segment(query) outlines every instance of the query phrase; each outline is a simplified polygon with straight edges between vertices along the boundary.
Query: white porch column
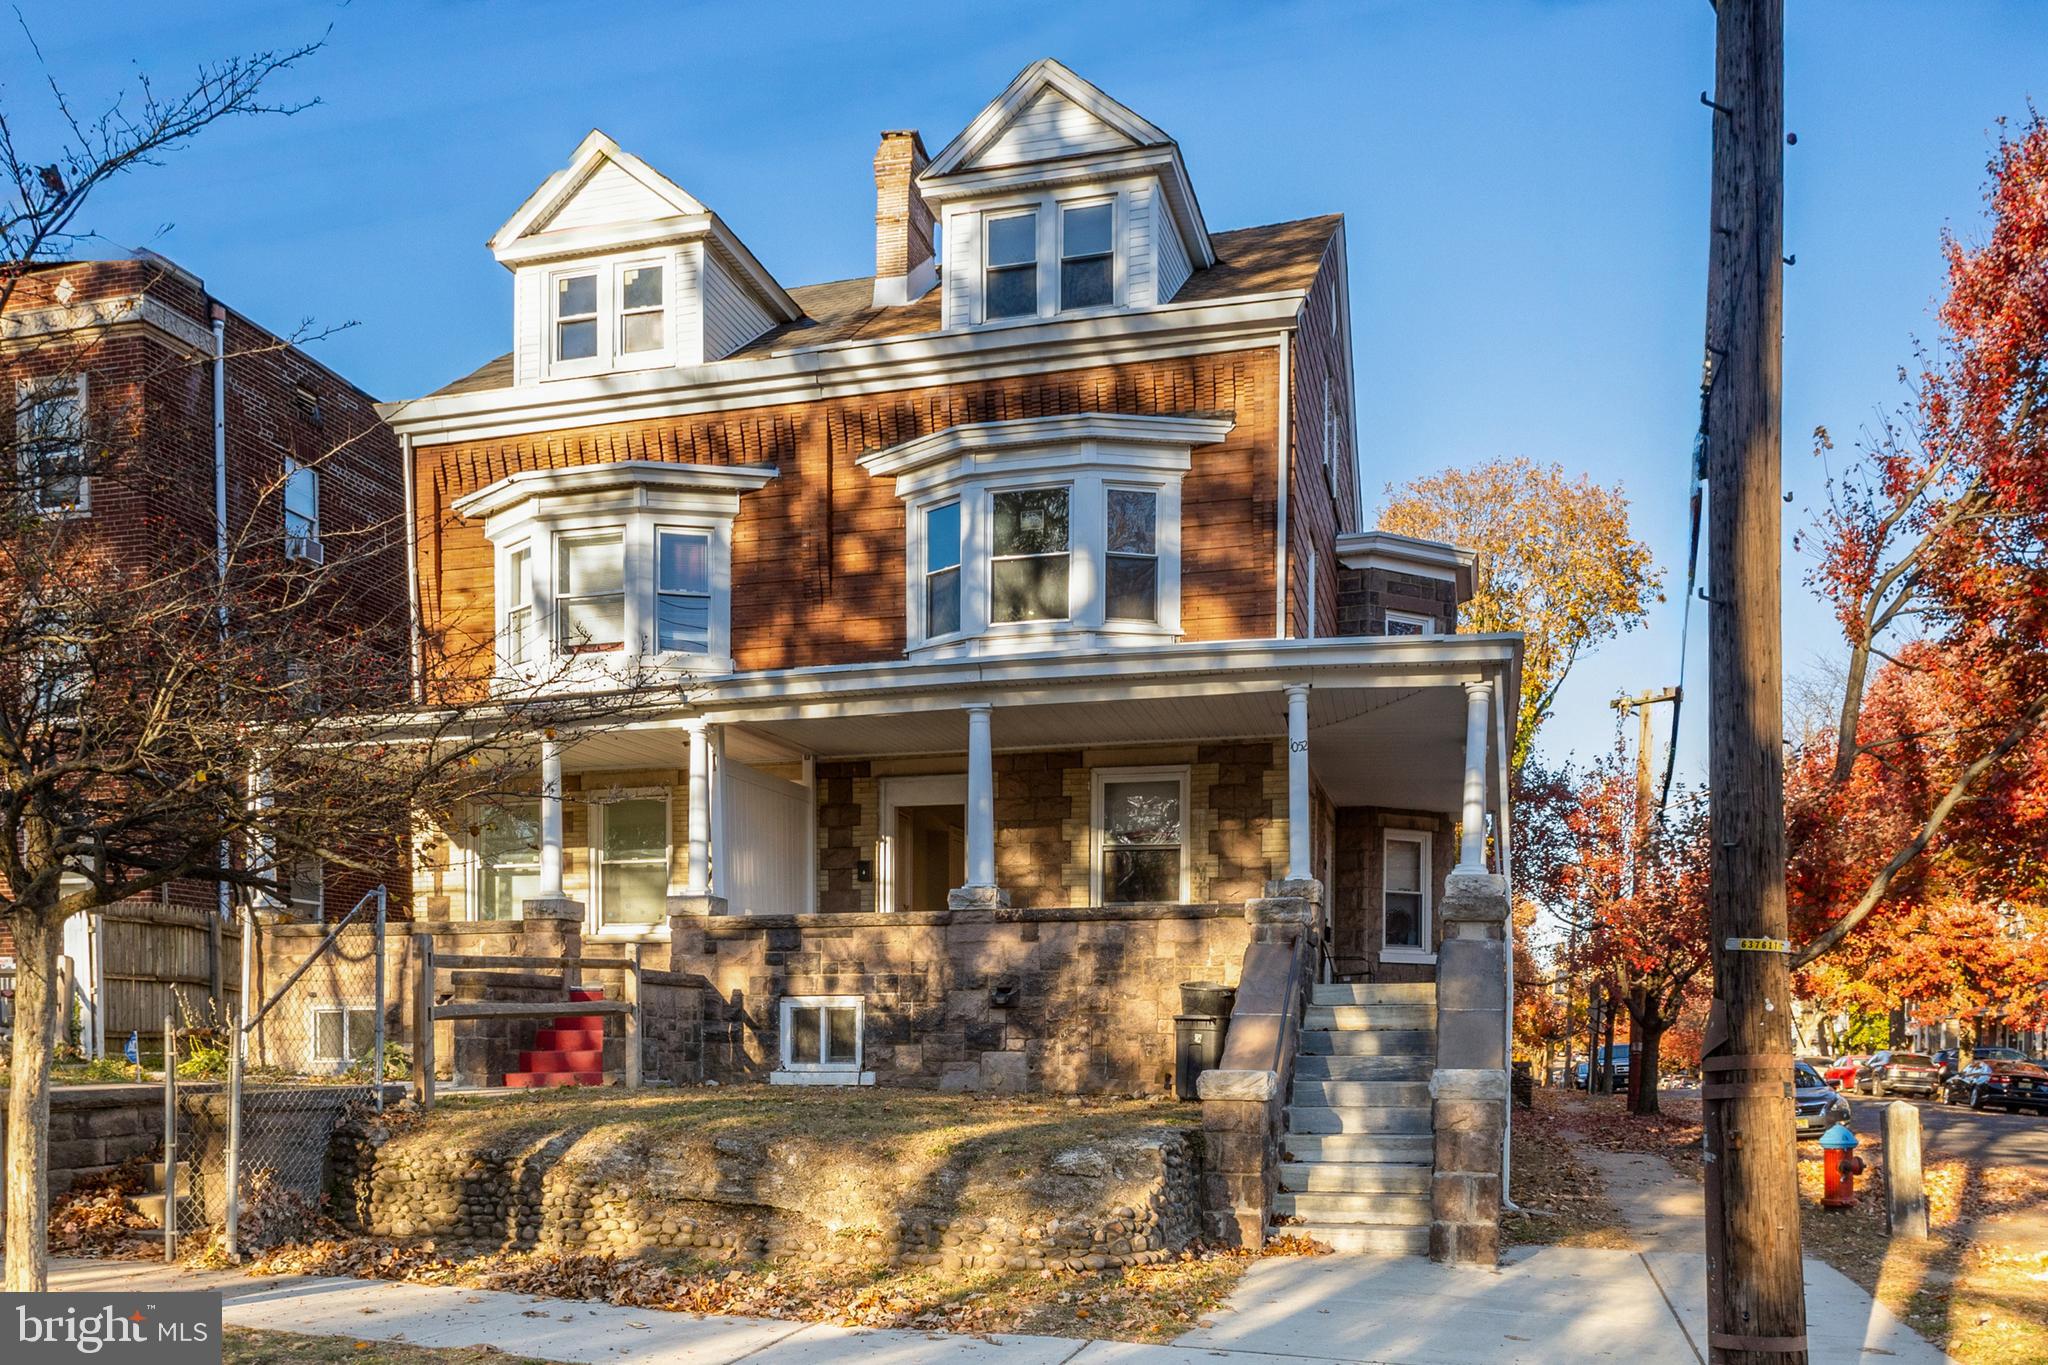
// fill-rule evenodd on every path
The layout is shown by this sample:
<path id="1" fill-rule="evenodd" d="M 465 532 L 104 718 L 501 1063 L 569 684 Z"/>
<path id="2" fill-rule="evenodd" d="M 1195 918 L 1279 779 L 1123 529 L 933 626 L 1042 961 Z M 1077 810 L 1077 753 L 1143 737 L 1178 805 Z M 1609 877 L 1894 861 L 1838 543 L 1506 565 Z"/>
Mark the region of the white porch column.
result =
<path id="1" fill-rule="evenodd" d="M 538 900 L 564 900 L 563 825 L 563 779 L 560 741 L 544 736 L 541 742 L 541 786 L 539 802 L 541 847 L 540 851 Z"/>
<path id="2" fill-rule="evenodd" d="M 1306 683 L 1286 686 L 1288 721 L 1288 810 L 1289 832 L 1287 879 L 1294 881 L 1310 879 L 1315 875 L 1311 853 L 1311 813 L 1308 738 L 1308 708 L 1310 688 Z"/>
<path id="3" fill-rule="evenodd" d="M 707 723 L 699 717 L 684 721 L 688 739 L 687 826 L 686 873 L 684 891 L 685 895 L 700 896 L 709 895 L 710 829 L 710 747 Z"/>
<path id="4" fill-rule="evenodd" d="M 968 721 L 966 839 L 966 879 L 968 887 L 991 887 L 995 886 L 991 706 L 987 703 L 972 703 L 965 707 Z"/>
<path id="5" fill-rule="evenodd" d="M 1485 874 L 1485 817 L 1487 794 L 1487 760 L 1492 691 L 1491 682 L 1466 683 L 1466 723 L 1460 856 L 1454 872 L 1461 874 Z"/>

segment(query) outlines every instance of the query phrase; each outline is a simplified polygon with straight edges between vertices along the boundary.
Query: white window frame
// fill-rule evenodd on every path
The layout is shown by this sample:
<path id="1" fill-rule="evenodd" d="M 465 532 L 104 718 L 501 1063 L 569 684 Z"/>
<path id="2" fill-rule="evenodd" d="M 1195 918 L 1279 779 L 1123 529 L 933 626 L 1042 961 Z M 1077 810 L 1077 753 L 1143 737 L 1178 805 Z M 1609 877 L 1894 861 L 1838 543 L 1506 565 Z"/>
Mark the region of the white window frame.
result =
<path id="1" fill-rule="evenodd" d="M 513 915 L 500 919 L 483 919 L 481 915 L 484 880 L 487 870 L 485 861 L 483 823 L 493 805 L 530 804 L 534 806 L 537 826 L 539 795 L 515 796 L 499 802 L 471 802 L 464 827 L 473 827 L 476 832 L 463 840 L 462 855 L 467 922 L 488 924 L 517 924 L 523 920 L 523 907 L 513 906 Z M 535 848 L 532 868 L 537 874 L 540 860 L 540 850 Z"/>
<path id="2" fill-rule="evenodd" d="M 1419 634 L 1423 636 L 1434 636 L 1440 633 L 1439 629 L 1440 623 L 1434 616 L 1410 612 L 1389 610 L 1385 614 L 1385 622 L 1389 625 L 1397 623 L 1419 627 Z M 1388 630 L 1387 635 L 1395 634 Z"/>
<path id="3" fill-rule="evenodd" d="M 861 996 L 783 996 L 778 1003 L 778 1049 L 779 1069 L 768 1077 L 772 1084 L 805 1084 L 874 1085 L 875 1073 L 865 1070 L 865 1003 Z M 820 1061 L 803 1062 L 794 1060 L 790 1054 L 793 1037 L 792 1016 L 796 1009 L 850 1008 L 856 1012 L 856 1038 L 855 1061 L 851 1066 Z M 821 1048 L 827 1034 L 821 1018 Z"/>
<path id="4" fill-rule="evenodd" d="M 915 604 L 910 618 L 912 632 L 928 642 L 956 640 L 966 634 L 966 596 L 969 571 L 965 558 L 971 501 L 963 496 L 954 495 L 937 498 L 922 504 L 912 512 L 913 538 L 919 549 L 913 563 L 918 589 Z M 949 506 L 956 507 L 960 542 L 954 549 L 954 564 L 936 571 L 930 568 L 930 519 L 932 514 Z M 929 628 L 932 578 L 945 571 L 954 574 L 954 591 L 957 601 L 955 616 L 958 626 L 954 630 L 933 634 Z"/>
<path id="5" fill-rule="evenodd" d="M 993 632 L 1033 631 L 1065 626 L 1075 619 L 1077 521 L 1080 510 L 1077 505 L 1077 486 L 1070 481 L 1005 483 L 985 490 L 978 513 L 985 521 L 983 577 L 988 589 L 988 629 Z M 1007 494 L 1056 492 L 1063 494 L 1067 504 L 1067 594 L 1066 611 L 1062 616 L 998 622 L 994 618 L 993 581 L 997 561 L 1019 559 L 1048 560 L 1058 557 L 1059 552 L 999 555 L 996 551 L 994 506 L 998 496 Z"/>
<path id="6" fill-rule="evenodd" d="M 1176 903 L 1187 904 L 1192 900 L 1192 822 L 1190 770 L 1185 764 L 1145 767 L 1093 768 L 1091 773 L 1090 846 L 1089 856 L 1091 905 L 1104 905 L 1102 865 L 1106 845 L 1104 804 L 1107 786 L 1114 783 L 1170 780 L 1179 782 L 1181 826 L 1179 888 Z"/>
<path id="7" fill-rule="evenodd" d="M 666 786 L 609 789 L 587 797 L 585 866 L 588 874 L 586 933 L 609 938 L 641 938 L 667 935 L 665 914 L 650 923 L 607 923 L 604 916 L 603 891 L 603 824 L 609 806 L 626 801 L 661 800 L 663 807 L 664 853 L 664 897 L 675 888 L 676 852 L 674 824 L 674 793 Z"/>
<path id="8" fill-rule="evenodd" d="M 1157 627 L 1163 613 L 1165 567 L 1163 549 L 1162 498 L 1160 489 L 1155 485 L 1106 479 L 1100 491 L 1104 529 L 1100 575 L 1102 586 L 1105 624 L 1115 628 Z M 1113 618 L 1108 615 L 1109 561 L 1112 557 L 1130 559 L 1150 558 L 1154 565 L 1154 612 L 1151 619 Z M 1151 496 L 1153 500 L 1153 549 L 1149 555 L 1111 549 L 1108 538 L 1108 506 L 1111 496 L 1116 492 L 1139 493 Z"/>
<path id="9" fill-rule="evenodd" d="M 350 1047 L 349 1017 L 354 1014 L 368 1015 L 371 1035 L 365 1047 L 375 1048 L 375 1003 L 350 1002 L 343 999 L 312 1002 L 307 1008 L 307 1054 L 314 1067 L 338 1073 L 345 1071 L 355 1063 Z M 326 1014 L 339 1014 L 342 1019 L 342 1055 L 338 1057 L 320 1055 L 318 1018 Z"/>
<path id="10" fill-rule="evenodd" d="M 501 667 L 509 675 L 515 675 L 536 662 L 538 647 L 545 641 L 540 632 L 541 621 L 534 582 L 534 545 L 529 539 L 501 547 L 498 553 L 498 570 L 494 576 L 498 589 L 498 633 Z M 515 621 L 514 616 L 523 612 L 525 621 Z"/>
<path id="11" fill-rule="evenodd" d="M 316 564 L 324 561 L 320 527 L 320 472 L 317 467 L 286 455 L 283 466 L 284 475 L 281 491 L 284 532 L 284 554 L 287 559 L 303 560 Z M 308 523 L 309 529 L 294 533 L 293 527 L 294 518 L 300 516 L 291 509 L 292 494 L 295 481 L 302 477 L 307 481 L 312 491 L 312 515 L 308 518 L 300 518 Z"/>
<path id="12" fill-rule="evenodd" d="M 1085 318 L 1120 311 L 1128 305 L 1129 244 L 1129 191 L 1122 187 L 1107 188 L 1097 184 L 1061 192 L 1023 193 L 983 201 L 963 210 L 971 215 L 978 240 L 975 257 L 964 264 L 973 266 L 972 301 L 967 311 L 971 326 L 997 326 L 1049 319 Z M 1071 309 L 1061 307 L 1060 274 L 1064 234 L 1064 213 L 1067 208 L 1084 208 L 1106 203 L 1111 205 L 1112 302 Z M 992 318 L 987 309 L 987 279 L 991 221 L 1029 211 L 1036 211 L 1036 311 Z"/>
<path id="13" fill-rule="evenodd" d="M 542 273 L 540 358 L 542 378 L 552 380 L 675 365 L 677 352 L 676 317 L 678 258 L 674 252 L 569 263 Z M 653 351 L 625 353 L 620 345 L 624 313 L 623 304 L 624 270 L 656 266 L 663 270 L 663 345 Z M 595 312 L 596 350 L 592 357 L 568 360 L 557 359 L 559 287 L 562 280 L 586 275 L 595 277 Z"/>
<path id="14" fill-rule="evenodd" d="M 690 659 L 712 657 L 719 632 L 719 539 L 716 527 L 702 524 L 688 524 L 663 520 L 653 524 L 649 533 L 649 611 L 647 615 L 643 652 L 658 658 Z M 705 590 L 702 594 L 664 590 L 660 585 L 659 541 L 664 534 L 702 538 L 706 543 L 706 567 Z M 706 603 L 706 648 L 701 651 L 659 649 L 660 603 L 663 596 L 686 597 L 702 596 Z"/>
<path id="15" fill-rule="evenodd" d="M 1437 956 L 1434 947 L 1434 875 L 1433 836 L 1430 831 L 1386 827 L 1382 831 L 1380 905 L 1381 938 L 1379 955 L 1382 962 L 1422 964 L 1435 964 Z M 1387 921 L 1386 908 L 1388 859 L 1386 850 L 1395 842 L 1418 843 L 1420 850 L 1420 879 L 1421 905 L 1418 922 L 1419 946 L 1389 944 L 1387 940 Z"/>
<path id="16" fill-rule="evenodd" d="M 1000 322 L 1026 320 L 1046 315 L 1045 249 L 1046 245 L 1045 210 L 1037 200 L 983 211 L 980 222 L 981 260 L 978 281 L 980 296 L 980 314 L 984 322 Z M 1034 253 L 1030 265 L 1034 286 L 1034 308 L 1029 312 L 992 317 L 988 311 L 989 277 L 992 270 L 1024 270 L 1022 263 L 996 264 L 990 258 L 993 225 L 1000 220 L 1021 217 L 1027 214 L 1034 215 Z"/>
<path id="17" fill-rule="evenodd" d="M 1054 206 L 1058 217 L 1055 255 L 1052 262 L 1055 297 L 1053 312 L 1061 316 L 1084 316 L 1121 307 L 1124 299 L 1123 260 L 1123 238 L 1124 218 L 1121 194 L 1110 192 L 1090 195 L 1086 194 L 1057 199 Z M 1110 210 L 1110 301 L 1106 304 L 1067 307 L 1063 295 L 1063 265 L 1068 258 L 1066 250 L 1066 216 L 1073 210 L 1107 206 Z"/>
<path id="18" fill-rule="evenodd" d="M 34 472 L 25 443 L 32 434 L 27 430 L 32 393 L 60 389 L 66 382 L 64 375 L 45 378 L 21 378 L 16 381 L 16 441 L 20 456 L 17 461 L 17 472 L 26 481 Z M 87 517 L 91 511 L 91 479 L 81 471 L 78 475 L 78 497 L 74 503 L 48 506 L 42 502 L 40 478 L 34 483 L 33 512 L 43 518 Z M 88 415 L 88 382 L 85 373 L 69 376 L 78 424 L 79 457 L 82 462 L 89 444 Z"/>
<path id="19" fill-rule="evenodd" d="M 550 647 L 556 657 L 563 658 L 596 655 L 600 657 L 628 652 L 630 642 L 635 638 L 636 622 L 633 607 L 636 598 L 632 548 L 626 524 L 577 528 L 557 528 L 550 540 Z M 617 540 L 620 572 L 620 631 L 616 646 L 597 644 L 578 649 L 568 648 L 562 634 L 564 621 L 560 609 L 563 598 L 560 575 L 567 562 L 564 547 L 571 544 L 610 540 Z M 571 601 L 609 597 L 613 594 L 576 593 L 567 595 Z"/>

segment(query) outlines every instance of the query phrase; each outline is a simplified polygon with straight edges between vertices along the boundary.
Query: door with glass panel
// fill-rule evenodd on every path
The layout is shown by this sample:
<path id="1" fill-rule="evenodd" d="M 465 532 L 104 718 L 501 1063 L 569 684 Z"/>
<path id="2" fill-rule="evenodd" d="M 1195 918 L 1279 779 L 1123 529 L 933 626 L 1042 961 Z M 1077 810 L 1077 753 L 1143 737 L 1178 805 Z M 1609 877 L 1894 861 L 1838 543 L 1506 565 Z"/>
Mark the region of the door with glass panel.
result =
<path id="1" fill-rule="evenodd" d="M 633 795 L 598 803 L 594 809 L 594 868 L 597 925 L 602 930 L 647 930 L 665 922 L 671 851 L 669 803 L 665 795 Z"/>

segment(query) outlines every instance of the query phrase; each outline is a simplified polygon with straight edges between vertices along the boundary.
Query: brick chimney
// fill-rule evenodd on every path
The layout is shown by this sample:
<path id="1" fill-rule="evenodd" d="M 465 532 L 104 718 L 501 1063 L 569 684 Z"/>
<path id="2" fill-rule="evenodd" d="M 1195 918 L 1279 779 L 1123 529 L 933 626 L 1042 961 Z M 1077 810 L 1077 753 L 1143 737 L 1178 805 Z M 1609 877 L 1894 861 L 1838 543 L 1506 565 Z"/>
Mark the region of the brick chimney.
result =
<path id="1" fill-rule="evenodd" d="M 916 130 L 883 131 L 874 163 L 876 190 L 876 267 L 872 298 L 876 307 L 901 305 L 922 296 L 936 282 L 936 263 L 933 257 L 933 214 L 915 187 L 914 180 L 927 164 L 929 157 Z"/>

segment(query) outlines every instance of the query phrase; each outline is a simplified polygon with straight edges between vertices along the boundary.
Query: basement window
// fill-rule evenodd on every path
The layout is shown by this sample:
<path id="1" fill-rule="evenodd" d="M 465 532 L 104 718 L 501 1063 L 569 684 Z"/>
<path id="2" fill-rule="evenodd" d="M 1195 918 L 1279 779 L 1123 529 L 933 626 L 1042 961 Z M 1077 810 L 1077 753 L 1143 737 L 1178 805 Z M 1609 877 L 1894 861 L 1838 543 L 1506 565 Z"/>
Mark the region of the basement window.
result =
<path id="1" fill-rule="evenodd" d="M 311 1031 L 313 1060 L 317 1064 L 338 1069 L 368 1059 L 375 1045 L 376 1010 L 372 1007 L 341 1005 L 317 1005 L 312 1008 Z"/>
<path id="2" fill-rule="evenodd" d="M 854 996 L 786 997 L 780 1002 L 779 1029 L 781 1071 L 770 1076 L 771 1082 L 783 1084 L 874 1084 L 873 1072 L 863 1072 L 864 1001 Z"/>

